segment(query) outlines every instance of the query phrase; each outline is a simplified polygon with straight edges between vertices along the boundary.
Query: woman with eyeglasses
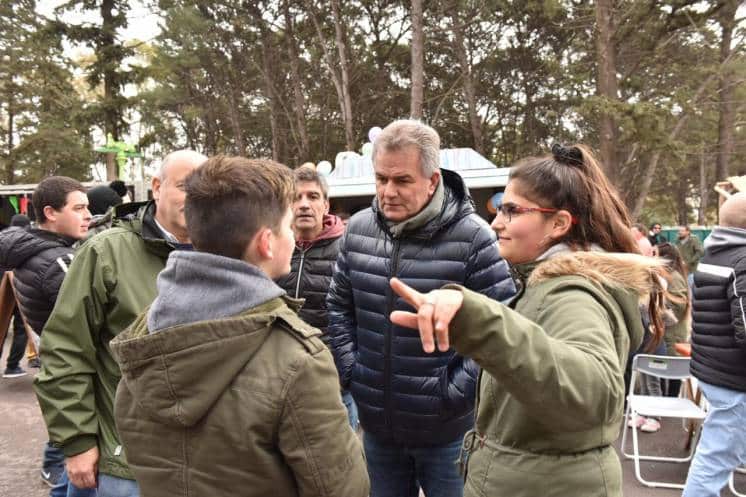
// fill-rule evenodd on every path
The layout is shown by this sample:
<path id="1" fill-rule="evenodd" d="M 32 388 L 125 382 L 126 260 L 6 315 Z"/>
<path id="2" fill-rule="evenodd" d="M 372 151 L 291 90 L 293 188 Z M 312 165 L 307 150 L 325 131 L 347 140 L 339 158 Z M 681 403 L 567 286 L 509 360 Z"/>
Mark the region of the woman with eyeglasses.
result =
<path id="1" fill-rule="evenodd" d="M 524 159 L 514 167 L 492 227 L 498 235 L 501 256 L 509 262 L 521 290 L 507 306 L 453 284 L 423 295 L 394 278 L 390 286 L 413 306 L 416 312 L 393 312 L 391 318 L 397 324 L 419 329 L 425 351 L 454 349 L 461 355 L 472 357 L 482 368 L 478 389 L 475 429 L 465 435 L 460 462 L 466 473 L 465 496 L 622 496 L 621 464 L 611 444 L 617 439 L 623 419 L 624 389 L 623 375 L 628 353 L 640 346 L 643 332 L 639 299 L 648 301 L 655 341 L 662 337 L 660 261 L 639 255 L 626 209 L 588 148 L 581 145 L 566 147 L 555 145 L 549 155 Z"/>

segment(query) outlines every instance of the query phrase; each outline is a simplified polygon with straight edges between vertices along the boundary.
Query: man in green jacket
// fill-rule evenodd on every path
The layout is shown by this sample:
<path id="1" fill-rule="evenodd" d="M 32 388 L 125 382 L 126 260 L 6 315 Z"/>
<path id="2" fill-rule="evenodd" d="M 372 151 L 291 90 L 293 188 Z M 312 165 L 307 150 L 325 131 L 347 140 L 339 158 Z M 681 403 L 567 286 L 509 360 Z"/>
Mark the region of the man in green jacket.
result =
<path id="1" fill-rule="evenodd" d="M 182 150 L 168 155 L 163 161 L 158 177 L 152 179 L 153 201 L 143 204 L 122 204 L 115 213 L 119 216 L 112 228 L 88 240 L 78 251 L 61 288 L 56 306 L 44 328 L 41 345 L 43 366 L 35 381 L 35 388 L 53 445 L 60 447 L 66 458 L 66 471 L 71 483 L 80 488 L 98 488 L 100 496 L 110 495 L 114 487 L 122 491 L 115 495 L 138 496 L 139 491 L 128 468 L 114 422 L 113 411 L 114 394 L 120 378 L 119 368 L 111 356 L 109 341 L 132 323 L 136 317 L 156 297 L 155 282 L 169 254 L 176 247 L 189 244 L 183 212 L 184 196 L 183 179 L 207 158 L 197 152 Z"/>
<path id="2" fill-rule="evenodd" d="M 697 268 L 699 261 L 704 254 L 704 250 L 700 241 L 696 236 L 691 234 L 691 229 L 687 226 L 679 227 L 677 247 L 687 266 L 690 281 L 689 284 L 692 284 L 691 279 Z"/>
<path id="3" fill-rule="evenodd" d="M 150 308 L 138 318 L 134 325 L 112 341 L 112 350 L 121 367 L 122 379 L 116 394 L 115 417 L 133 472 L 145 497 L 268 496 L 368 497 L 369 483 L 361 443 L 349 425 L 339 393 L 340 387 L 333 358 L 321 339 L 321 331 L 303 322 L 296 314 L 300 301 L 290 298 L 271 280 L 288 273 L 295 244 L 291 225 L 294 182 L 291 170 L 273 161 L 219 156 L 212 158 L 187 178 L 185 212 L 194 251 L 173 251 L 157 283 L 158 295 Z"/>

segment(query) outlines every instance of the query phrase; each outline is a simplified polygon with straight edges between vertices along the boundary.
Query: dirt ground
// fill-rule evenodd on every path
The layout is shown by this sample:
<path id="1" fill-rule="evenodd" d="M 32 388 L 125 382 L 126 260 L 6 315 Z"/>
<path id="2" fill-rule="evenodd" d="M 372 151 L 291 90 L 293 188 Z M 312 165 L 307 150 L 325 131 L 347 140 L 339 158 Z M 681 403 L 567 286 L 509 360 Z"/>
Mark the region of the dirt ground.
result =
<path id="1" fill-rule="evenodd" d="M 49 488 L 39 480 L 43 445 L 46 441 L 46 433 L 40 411 L 32 390 L 33 375 L 37 370 L 28 368 L 24 360 L 21 365 L 30 375 L 15 379 L 0 379 L 0 469 L 0 497 L 42 497 L 48 495 Z M 664 421 L 664 429 L 656 434 L 641 436 L 641 444 L 652 453 L 681 454 L 684 436 L 680 422 L 675 420 Z M 624 482 L 624 495 L 628 497 L 674 497 L 682 495 L 680 490 L 655 489 L 642 486 L 635 478 L 632 460 L 623 460 Z M 684 483 L 686 476 L 687 464 L 643 463 L 643 476 L 652 479 L 667 479 Z M 735 488 L 746 494 L 746 475 L 738 475 Z M 6 365 L 5 358 L 11 342 L 7 342 L 0 363 L 3 371 Z M 733 496 L 726 488 L 721 495 Z"/>

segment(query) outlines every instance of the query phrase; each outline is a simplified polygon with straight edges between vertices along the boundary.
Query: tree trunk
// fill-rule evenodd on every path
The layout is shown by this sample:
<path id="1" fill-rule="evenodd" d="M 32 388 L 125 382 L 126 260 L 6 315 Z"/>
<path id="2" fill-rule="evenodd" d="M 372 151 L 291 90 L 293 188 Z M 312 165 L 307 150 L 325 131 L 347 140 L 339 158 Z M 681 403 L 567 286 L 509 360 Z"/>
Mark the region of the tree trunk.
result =
<path id="1" fill-rule="evenodd" d="M 103 100 L 104 112 L 104 127 L 105 135 L 111 134 L 115 141 L 120 139 L 119 118 L 116 106 L 115 99 L 118 95 L 116 66 L 109 61 L 105 61 L 106 67 L 103 72 L 104 78 L 104 96 Z M 96 53 L 99 58 L 106 58 L 106 53 L 114 46 L 116 27 L 113 16 L 114 0 L 103 0 L 100 9 L 102 20 L 101 38 L 96 48 Z M 107 181 L 112 181 L 118 178 L 118 167 L 113 153 L 106 153 Z"/>
<path id="2" fill-rule="evenodd" d="M 725 63 L 730 57 L 731 53 L 732 34 L 735 27 L 735 17 L 738 4 L 738 0 L 727 0 L 721 10 L 718 19 L 722 29 L 722 33 L 720 49 L 720 62 L 723 66 L 719 83 L 719 113 L 718 136 L 718 148 L 715 172 L 715 181 L 724 181 L 729 175 L 729 160 L 734 151 L 734 106 L 733 102 L 735 93 L 734 70 Z"/>
<path id="3" fill-rule="evenodd" d="M 705 151 L 705 145 L 703 142 L 700 157 L 699 169 L 700 177 L 699 187 L 700 193 L 700 203 L 698 213 L 698 225 L 702 226 L 706 225 L 706 218 L 709 196 L 709 191 L 707 179 L 707 170 L 706 172 L 707 161 Z"/>
<path id="4" fill-rule="evenodd" d="M 334 19 L 336 43 L 338 51 L 342 81 L 342 88 L 344 108 L 344 119 L 346 143 L 348 150 L 354 150 L 355 144 L 353 125 L 353 116 L 350 92 L 349 75 L 346 52 L 347 52 L 347 44 L 342 22 L 341 11 L 339 0 L 331 0 L 331 5 Z"/>
<path id="5" fill-rule="evenodd" d="M 461 77 L 463 84 L 464 97 L 467 103 L 469 119 L 473 138 L 474 149 L 481 154 L 484 155 L 482 123 L 477 111 L 476 92 L 471 69 L 471 65 L 467 51 L 465 36 L 465 29 L 458 12 L 459 6 L 457 1 L 449 5 L 451 10 L 450 15 L 452 20 L 455 43 L 454 49 L 461 69 Z"/>
<path id="6" fill-rule="evenodd" d="M 230 101 L 229 110 L 231 126 L 234 135 L 235 145 L 238 155 L 243 156 L 246 152 L 246 147 L 240 120 L 239 108 L 239 93 L 236 88 L 236 83 L 232 68 L 228 66 L 227 70 L 229 74 L 228 79 Z"/>
<path id="7" fill-rule="evenodd" d="M 614 39 L 613 8 L 613 0 L 597 0 L 595 9 L 597 29 L 596 45 L 597 51 L 597 94 L 605 100 L 606 105 L 618 101 L 618 84 L 616 72 L 616 63 Z M 606 174 L 612 182 L 616 182 L 617 170 L 616 144 L 617 136 L 616 123 L 611 112 L 602 110 L 599 119 L 599 133 L 601 164 Z"/>
<path id="8" fill-rule="evenodd" d="M 274 90 L 271 76 L 272 64 L 270 50 L 269 32 L 263 25 L 261 29 L 262 43 L 263 73 L 265 84 L 265 89 L 269 98 L 270 118 L 270 124 L 272 140 L 272 156 L 273 160 L 278 161 L 280 152 L 279 133 L 279 127 L 277 117 L 277 96 Z"/>
<path id="9" fill-rule="evenodd" d="M 678 186 L 676 193 L 677 221 L 680 226 L 685 226 L 689 224 L 689 220 L 688 216 L 689 212 L 689 206 L 687 203 L 687 186 L 686 181 L 683 177 L 679 179 Z"/>
<path id="10" fill-rule="evenodd" d="M 631 214 L 633 219 L 638 219 L 643 208 L 649 191 L 662 153 L 661 148 L 654 153 L 643 174 L 643 179 Z M 673 142 L 681 131 L 690 114 L 685 110 L 680 115 L 673 129 L 669 134 L 668 141 Z M 698 102 L 707 88 L 719 74 L 715 73 L 711 75 L 700 85 L 690 103 L 692 105 Z"/>
<path id="11" fill-rule="evenodd" d="M 14 129 L 15 111 L 13 103 L 13 94 L 8 94 L 8 112 L 7 145 L 6 180 L 7 184 L 14 184 L 15 180 L 15 169 L 13 149 L 14 147 Z"/>
<path id="12" fill-rule="evenodd" d="M 310 153 L 310 140 L 306 125 L 304 97 L 302 92 L 297 50 L 294 32 L 293 20 L 290 14 L 289 4 L 289 0 L 283 2 L 286 31 L 287 50 L 290 61 L 291 74 L 290 75 L 293 88 L 294 102 L 294 112 L 299 138 L 298 140 L 299 164 L 309 159 Z"/>
<path id="13" fill-rule="evenodd" d="M 424 84 L 424 34 L 423 5 L 422 0 L 411 0 L 412 31 L 411 60 L 411 103 L 410 114 L 412 118 L 419 119 L 423 118 Z"/>
<path id="14" fill-rule="evenodd" d="M 317 35 L 318 41 L 324 55 L 324 59 L 336 90 L 339 105 L 343 120 L 345 120 L 346 110 L 343 86 L 341 79 L 337 71 L 330 51 L 326 44 L 326 41 L 317 18 L 313 4 L 313 0 L 307 0 L 306 5 L 309 10 L 309 13 Z M 354 150 L 354 143 L 347 141 L 347 150 Z"/>
<path id="15" fill-rule="evenodd" d="M 272 145 L 272 157 L 275 162 L 279 160 L 281 144 L 280 144 L 277 103 L 278 97 L 272 79 L 272 74 L 271 33 L 262 17 L 262 13 L 257 4 L 250 2 L 244 2 L 245 6 L 255 20 L 260 31 L 262 64 L 262 74 L 267 98 L 269 102 L 270 126 Z"/>

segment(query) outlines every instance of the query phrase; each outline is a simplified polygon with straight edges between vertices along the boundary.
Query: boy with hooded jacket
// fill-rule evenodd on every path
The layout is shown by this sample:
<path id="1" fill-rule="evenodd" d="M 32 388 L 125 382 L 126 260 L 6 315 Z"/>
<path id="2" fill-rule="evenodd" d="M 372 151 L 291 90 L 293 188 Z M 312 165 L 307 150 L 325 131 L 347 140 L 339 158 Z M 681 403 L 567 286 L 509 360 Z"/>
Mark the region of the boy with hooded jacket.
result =
<path id="1" fill-rule="evenodd" d="M 272 280 L 288 272 L 295 242 L 291 226 L 294 183 L 290 170 L 276 162 L 217 156 L 203 164 L 185 181 L 187 227 L 196 251 L 172 253 L 157 283 L 158 295 L 150 308 L 125 332 L 112 341 L 112 350 L 123 372 L 116 399 L 115 416 L 131 468 L 140 485 L 142 496 L 209 496 L 255 495 L 364 497 L 370 488 L 360 443 L 347 422 L 347 416 L 339 395 L 339 384 L 331 355 L 320 338 L 321 332 L 300 320 L 296 313 L 300 302 L 289 298 Z"/>

